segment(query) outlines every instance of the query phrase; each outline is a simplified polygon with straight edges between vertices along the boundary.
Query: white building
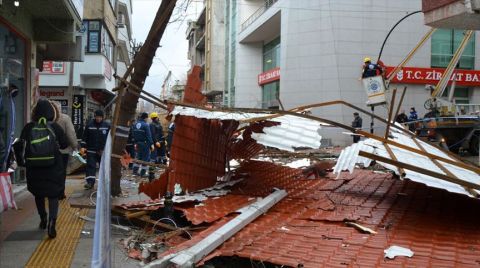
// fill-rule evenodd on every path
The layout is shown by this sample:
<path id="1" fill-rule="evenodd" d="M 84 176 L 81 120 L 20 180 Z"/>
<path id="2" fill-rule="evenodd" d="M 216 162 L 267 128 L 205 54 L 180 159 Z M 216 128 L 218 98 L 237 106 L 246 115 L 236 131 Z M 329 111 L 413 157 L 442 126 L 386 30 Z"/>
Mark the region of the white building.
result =
<path id="1" fill-rule="evenodd" d="M 406 14 L 422 9 L 422 0 L 385 0 L 369 1 L 347 0 L 338 1 L 324 0 L 226 0 L 226 7 L 226 55 L 224 105 L 239 107 L 279 108 L 278 98 L 287 109 L 302 105 L 335 100 L 344 100 L 367 110 L 366 95 L 360 80 L 363 58 L 367 56 L 376 61 L 383 41 L 393 25 Z M 408 87 L 402 108 L 407 111 L 414 106 L 422 117 L 425 113 L 424 103 L 429 97 L 429 91 L 424 88 L 428 84 L 436 84 L 439 77 L 433 77 L 433 67 L 446 67 L 463 36 L 462 30 L 436 30 L 430 39 L 416 54 L 391 87 L 401 89 Z M 388 66 L 397 66 L 430 28 L 424 25 L 423 13 L 411 16 L 398 25 L 387 41 L 381 59 Z M 458 82 L 455 97 L 457 103 L 480 103 L 480 72 L 472 71 L 462 74 L 463 80 Z M 344 106 L 334 106 L 314 110 L 314 114 L 346 124 L 352 124 L 353 110 Z M 460 68 L 474 70 L 479 66 L 479 37 L 477 33 L 466 49 L 460 62 Z M 351 136 L 341 134 L 342 130 L 325 130 L 323 142 L 344 145 L 351 142 Z M 386 118 L 387 112 L 385 107 L 377 107 L 374 112 Z M 370 119 L 363 115 L 363 128 L 369 129 Z"/>
<path id="2" fill-rule="evenodd" d="M 92 117 L 95 110 L 104 108 L 114 97 L 112 90 L 116 85 L 114 74 L 123 75 L 130 63 L 132 50 L 131 46 L 132 34 L 131 22 L 132 6 L 131 0 L 85 0 L 84 16 L 82 33 L 85 41 L 84 48 L 84 62 L 55 62 L 45 61 L 43 70 L 40 74 L 40 84 L 39 95 L 60 101 L 64 112 L 70 114 L 78 135 L 88 118 Z M 106 110 L 107 114 L 111 111 L 111 107 Z M 74 90 L 69 90 L 70 86 Z"/>

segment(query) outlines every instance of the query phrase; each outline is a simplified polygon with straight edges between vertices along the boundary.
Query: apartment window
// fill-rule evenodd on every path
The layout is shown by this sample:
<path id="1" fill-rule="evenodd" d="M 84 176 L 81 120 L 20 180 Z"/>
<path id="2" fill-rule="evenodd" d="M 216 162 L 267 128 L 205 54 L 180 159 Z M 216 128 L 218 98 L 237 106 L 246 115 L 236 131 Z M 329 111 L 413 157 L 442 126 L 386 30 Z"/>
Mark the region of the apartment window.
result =
<path id="1" fill-rule="evenodd" d="M 108 62 L 112 62 L 113 56 L 113 42 L 110 36 L 106 30 L 102 31 L 102 54 L 110 61 Z"/>
<path id="2" fill-rule="evenodd" d="M 280 66 L 280 36 L 272 41 L 264 45 L 263 51 L 263 71 L 267 71 L 269 70 Z"/>
<path id="3" fill-rule="evenodd" d="M 431 66 L 443 68 L 447 67 L 451 60 L 455 52 L 459 46 L 464 36 L 464 30 L 444 29 L 439 29 L 432 35 L 431 42 Z M 474 69 L 475 53 L 475 35 L 473 35 L 469 41 L 458 63 L 458 68 L 463 69 Z"/>
<path id="4" fill-rule="evenodd" d="M 86 33 L 87 39 L 86 53 L 102 53 L 111 63 L 113 59 L 113 52 L 114 44 L 112 39 L 108 32 L 105 28 L 103 24 L 100 20 L 91 20 L 87 21 L 84 21 L 84 28 Z"/>
<path id="5" fill-rule="evenodd" d="M 101 25 L 100 21 L 94 20 L 90 21 L 88 21 L 85 23 L 87 35 L 87 43 L 86 52 L 91 53 L 99 53 L 100 51 L 100 39 Z"/>

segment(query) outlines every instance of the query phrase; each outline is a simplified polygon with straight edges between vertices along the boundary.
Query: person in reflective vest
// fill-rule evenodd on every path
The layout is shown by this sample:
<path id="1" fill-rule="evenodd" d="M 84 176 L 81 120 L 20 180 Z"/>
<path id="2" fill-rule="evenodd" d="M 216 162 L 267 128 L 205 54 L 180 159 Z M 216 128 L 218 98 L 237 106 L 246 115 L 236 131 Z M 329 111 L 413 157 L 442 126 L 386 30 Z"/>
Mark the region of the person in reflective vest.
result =
<path id="1" fill-rule="evenodd" d="M 138 122 L 134 125 L 133 130 L 133 137 L 137 150 L 136 159 L 146 162 L 150 162 L 150 152 L 154 150 L 153 142 L 150 127 L 146 120 L 148 117 L 148 113 L 142 113 Z M 136 162 L 133 166 L 133 173 L 136 175 L 145 176 L 148 167 L 146 165 L 142 165 Z"/>
<path id="2" fill-rule="evenodd" d="M 104 121 L 104 114 L 102 110 L 97 110 L 94 114 L 94 119 L 87 124 L 83 133 L 83 139 L 81 144 L 82 146 L 81 153 L 83 156 L 86 152 L 87 158 L 86 179 L 86 183 L 84 186 L 85 189 L 92 189 L 94 186 L 96 178 L 96 169 L 97 163 L 100 163 L 103 152 L 110 128 L 110 124 Z"/>

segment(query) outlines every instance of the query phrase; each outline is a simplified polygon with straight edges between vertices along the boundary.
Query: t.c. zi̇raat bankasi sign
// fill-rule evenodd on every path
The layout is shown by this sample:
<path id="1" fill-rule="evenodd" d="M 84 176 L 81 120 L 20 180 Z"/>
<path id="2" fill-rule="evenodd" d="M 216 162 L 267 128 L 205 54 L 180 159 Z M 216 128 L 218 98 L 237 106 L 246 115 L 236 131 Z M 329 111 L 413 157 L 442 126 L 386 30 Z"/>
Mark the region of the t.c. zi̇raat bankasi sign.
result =
<path id="1" fill-rule="evenodd" d="M 437 84 L 440 79 L 445 71 L 445 69 L 441 68 L 426 68 L 408 67 L 404 67 L 395 75 L 391 81 L 391 83 L 414 84 Z M 480 71 L 476 70 L 462 70 L 458 69 L 451 75 L 450 82 L 455 79 L 456 85 L 463 86 L 480 86 Z M 386 72 L 387 76 L 393 71 L 394 67 L 386 66 Z"/>
<path id="2" fill-rule="evenodd" d="M 269 70 L 258 75 L 258 83 L 259 85 L 263 85 L 280 79 L 280 68 L 276 68 Z"/>

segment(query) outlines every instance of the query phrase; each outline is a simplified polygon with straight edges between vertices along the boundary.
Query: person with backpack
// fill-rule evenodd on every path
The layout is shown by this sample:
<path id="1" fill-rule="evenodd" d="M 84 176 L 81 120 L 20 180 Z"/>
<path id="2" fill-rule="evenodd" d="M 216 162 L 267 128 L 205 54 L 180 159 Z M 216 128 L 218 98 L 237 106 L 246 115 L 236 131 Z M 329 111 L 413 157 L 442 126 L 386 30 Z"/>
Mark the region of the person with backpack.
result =
<path id="1" fill-rule="evenodd" d="M 96 177 L 96 167 L 97 163 L 100 163 L 103 152 L 110 128 L 110 124 L 104 121 L 104 114 L 102 110 L 97 110 L 94 114 L 95 118 L 87 124 L 83 133 L 83 137 L 81 153 L 85 155 L 85 151 L 87 155 L 86 184 L 83 187 L 88 190 L 93 188 L 95 183 Z"/>
<path id="2" fill-rule="evenodd" d="M 58 211 L 59 199 L 64 193 L 66 176 L 60 149 L 64 149 L 68 146 L 66 136 L 62 129 L 55 121 L 56 117 L 55 110 L 50 102 L 44 98 L 40 98 L 33 110 L 32 115 L 32 122 L 28 123 L 22 130 L 20 137 L 24 147 L 21 163 L 26 167 L 27 188 L 35 197 L 35 202 L 40 218 L 39 228 L 47 231 L 50 238 L 56 238 L 56 222 Z M 45 198 L 48 198 L 49 209 L 47 224 L 47 214 L 45 206 Z"/>

